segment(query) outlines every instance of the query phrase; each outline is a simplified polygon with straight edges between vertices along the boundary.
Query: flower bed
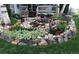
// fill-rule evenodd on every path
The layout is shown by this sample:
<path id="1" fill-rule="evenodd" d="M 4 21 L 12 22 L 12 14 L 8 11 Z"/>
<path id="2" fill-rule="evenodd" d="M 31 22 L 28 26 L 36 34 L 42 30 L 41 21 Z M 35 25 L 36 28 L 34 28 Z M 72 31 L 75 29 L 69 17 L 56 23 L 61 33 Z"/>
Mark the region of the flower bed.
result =
<path id="1" fill-rule="evenodd" d="M 3 33 L 4 38 L 2 39 L 8 40 L 6 41 L 13 43 L 11 44 L 25 45 L 30 45 L 34 46 L 39 45 L 47 45 L 52 43 L 56 43 L 54 44 L 59 43 L 66 42 L 67 41 L 75 35 L 76 29 L 75 23 L 73 19 L 71 19 L 67 24 L 67 22 L 63 20 L 57 20 L 59 19 L 55 20 L 54 20 L 49 23 L 44 23 L 44 25 L 40 25 L 40 22 L 38 26 L 32 26 L 34 27 L 27 29 L 29 28 L 21 28 L 20 25 L 18 29 L 15 29 L 18 27 L 16 26 L 15 25 L 16 28 L 15 28 L 11 30 L 4 30 Z M 35 23 L 32 23 L 32 25 L 35 25 Z"/>

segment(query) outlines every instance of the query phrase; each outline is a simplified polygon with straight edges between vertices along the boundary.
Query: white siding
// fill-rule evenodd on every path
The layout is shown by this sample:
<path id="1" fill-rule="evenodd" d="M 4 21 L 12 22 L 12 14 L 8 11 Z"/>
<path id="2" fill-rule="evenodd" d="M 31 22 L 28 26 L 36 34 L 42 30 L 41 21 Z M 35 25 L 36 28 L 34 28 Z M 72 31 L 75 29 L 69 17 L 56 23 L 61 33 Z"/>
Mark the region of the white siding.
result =
<path id="1" fill-rule="evenodd" d="M 56 14 L 57 12 L 57 5 L 38 5 L 37 10 L 38 15 L 39 14 L 43 14 L 41 13 L 46 14 Z"/>
<path id="2" fill-rule="evenodd" d="M 14 4 L 14 10 L 15 14 L 19 14 L 20 12 L 20 10 L 17 6 L 17 4 Z"/>
<path id="3" fill-rule="evenodd" d="M 0 5 L 0 12 L 1 20 L 4 21 L 5 24 L 10 23 L 10 19 L 8 15 L 6 7 L 4 5 Z M 5 7 L 2 7 L 3 6 Z"/>

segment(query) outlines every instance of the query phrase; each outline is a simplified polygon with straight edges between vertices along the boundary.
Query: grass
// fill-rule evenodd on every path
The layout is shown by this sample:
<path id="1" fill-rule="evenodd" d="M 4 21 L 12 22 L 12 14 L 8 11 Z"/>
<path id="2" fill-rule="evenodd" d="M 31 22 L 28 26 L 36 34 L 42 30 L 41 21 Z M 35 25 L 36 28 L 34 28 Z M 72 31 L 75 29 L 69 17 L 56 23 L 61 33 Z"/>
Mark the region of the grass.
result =
<path id="1" fill-rule="evenodd" d="M 0 53 L 3 54 L 37 54 L 42 53 L 53 54 L 51 53 L 56 54 L 64 54 L 62 53 L 68 54 L 75 53 L 73 54 L 79 53 L 79 17 L 75 17 L 74 19 L 75 19 L 77 30 L 77 35 L 76 33 L 75 39 L 70 40 L 67 42 L 60 44 L 54 44 L 46 46 L 40 46 L 42 47 L 38 46 L 34 47 L 27 46 L 23 46 L 13 45 L 3 40 L 0 40 Z"/>

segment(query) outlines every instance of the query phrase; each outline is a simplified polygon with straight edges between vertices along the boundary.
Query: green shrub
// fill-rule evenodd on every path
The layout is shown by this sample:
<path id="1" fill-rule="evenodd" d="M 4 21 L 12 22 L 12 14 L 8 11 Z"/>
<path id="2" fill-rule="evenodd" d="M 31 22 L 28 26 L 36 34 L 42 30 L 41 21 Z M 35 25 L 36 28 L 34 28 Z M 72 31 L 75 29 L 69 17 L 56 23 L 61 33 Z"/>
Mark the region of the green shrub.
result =
<path id="1" fill-rule="evenodd" d="M 11 17 L 10 21 L 11 19 L 11 24 L 14 25 L 17 21 L 17 19 L 12 17 Z"/>
<path id="2" fill-rule="evenodd" d="M 18 39 L 25 39 L 36 38 L 36 37 L 45 35 L 45 32 L 40 30 L 35 30 L 31 31 L 25 30 L 16 30 L 8 31 L 10 30 L 5 30 L 4 33 L 5 35 L 12 38 L 13 37 L 14 37 Z"/>
<path id="3" fill-rule="evenodd" d="M 55 20 L 64 20 L 64 17 L 60 16 L 53 16 L 51 17 Z"/>
<path id="4" fill-rule="evenodd" d="M 61 23 L 58 25 L 58 29 L 62 31 L 65 31 L 67 26 L 67 23 Z"/>
<path id="5" fill-rule="evenodd" d="M 51 28 L 49 29 L 49 33 L 54 34 L 54 36 L 57 32 L 61 32 L 60 33 L 65 31 L 67 27 L 67 23 L 63 21 L 64 22 L 60 22 L 60 24 L 58 24 L 55 28 Z"/>
<path id="6" fill-rule="evenodd" d="M 78 17 L 79 15 L 73 15 L 73 17 Z"/>

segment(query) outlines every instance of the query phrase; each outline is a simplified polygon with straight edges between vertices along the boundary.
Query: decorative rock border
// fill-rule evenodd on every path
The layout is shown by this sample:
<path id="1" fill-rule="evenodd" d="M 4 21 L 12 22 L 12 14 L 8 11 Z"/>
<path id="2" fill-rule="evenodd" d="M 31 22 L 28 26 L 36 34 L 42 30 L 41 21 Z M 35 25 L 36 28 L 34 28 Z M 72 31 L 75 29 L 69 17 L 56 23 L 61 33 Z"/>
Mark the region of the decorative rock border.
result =
<path id="1" fill-rule="evenodd" d="M 26 45 L 35 46 L 39 45 L 39 46 L 43 45 L 47 45 L 53 43 L 57 44 L 55 43 L 61 43 L 66 42 L 75 35 L 76 31 L 76 28 L 75 23 L 73 19 L 72 18 L 69 22 L 67 27 L 68 29 L 64 31 L 64 32 L 59 35 L 48 34 L 43 37 L 38 37 L 36 41 L 36 39 L 34 40 L 20 41 L 22 40 L 14 40 L 11 38 L 7 37 L 3 34 L 3 30 L 4 29 L 0 28 L 0 38 L 12 43 L 12 44 L 19 45 Z"/>

